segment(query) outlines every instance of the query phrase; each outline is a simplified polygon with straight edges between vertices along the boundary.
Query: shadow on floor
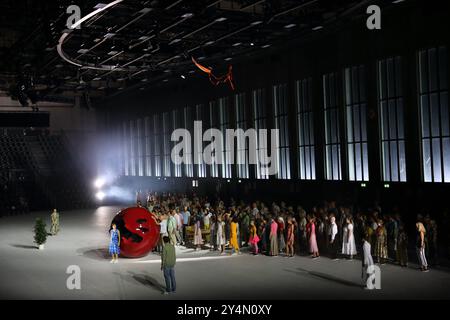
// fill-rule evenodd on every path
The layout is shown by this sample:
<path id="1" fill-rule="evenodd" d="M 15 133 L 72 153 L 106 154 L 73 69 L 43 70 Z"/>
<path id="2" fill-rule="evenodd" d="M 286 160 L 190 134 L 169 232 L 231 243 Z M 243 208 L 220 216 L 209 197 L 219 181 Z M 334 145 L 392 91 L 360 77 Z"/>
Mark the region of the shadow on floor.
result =
<path id="1" fill-rule="evenodd" d="M 137 274 L 133 272 L 129 271 L 128 270 L 128 274 L 125 275 L 121 273 L 114 272 L 114 274 L 118 276 L 123 280 L 130 282 L 134 284 L 137 282 L 145 286 L 155 290 L 161 293 L 165 291 L 165 285 L 164 285 L 160 283 L 156 279 L 152 277 L 147 274 Z"/>
<path id="2" fill-rule="evenodd" d="M 91 259 L 98 260 L 106 260 L 111 259 L 108 248 L 91 248 L 85 249 L 87 248 L 77 250 L 77 253 L 80 253 L 84 256 Z"/>
<path id="3" fill-rule="evenodd" d="M 300 271 L 298 271 L 285 269 L 285 271 L 297 274 L 298 275 L 303 275 L 308 274 L 314 277 L 322 279 L 351 287 L 364 288 L 362 284 L 335 277 L 331 275 L 319 272 L 313 271 L 309 271 L 305 269 L 299 268 L 296 269 Z"/>
<path id="4" fill-rule="evenodd" d="M 27 245 L 15 244 L 11 244 L 12 247 L 24 249 L 38 249 L 38 247 L 37 246 Z"/>

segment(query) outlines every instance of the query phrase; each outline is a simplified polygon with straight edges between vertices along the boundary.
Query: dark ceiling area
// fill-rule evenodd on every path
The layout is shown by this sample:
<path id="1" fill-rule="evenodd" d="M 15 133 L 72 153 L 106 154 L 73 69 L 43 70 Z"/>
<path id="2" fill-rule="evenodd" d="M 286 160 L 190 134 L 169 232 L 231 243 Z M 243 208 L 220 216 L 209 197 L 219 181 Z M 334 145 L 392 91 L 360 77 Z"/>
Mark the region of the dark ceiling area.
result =
<path id="1" fill-rule="evenodd" d="M 69 102 L 76 96 L 86 96 L 94 100 L 135 89 L 144 89 L 150 86 L 161 85 L 169 81 L 186 81 L 201 74 L 191 61 L 192 56 L 205 66 L 214 66 L 219 74 L 225 72 L 228 65 L 248 56 L 290 41 L 335 28 L 358 15 L 364 14 L 369 1 L 317 0 L 198 0 L 194 1 L 174 0 L 156 0 L 152 1 L 122 0 L 100 2 L 87 0 L 71 1 L 1 0 L 0 5 L 0 92 L 20 101 L 24 105 L 34 104 L 39 100 Z M 80 28 L 68 29 L 67 21 L 73 12 L 66 9 L 72 5 L 80 6 L 82 22 Z M 378 1 L 383 5 L 391 5 L 393 1 Z"/>

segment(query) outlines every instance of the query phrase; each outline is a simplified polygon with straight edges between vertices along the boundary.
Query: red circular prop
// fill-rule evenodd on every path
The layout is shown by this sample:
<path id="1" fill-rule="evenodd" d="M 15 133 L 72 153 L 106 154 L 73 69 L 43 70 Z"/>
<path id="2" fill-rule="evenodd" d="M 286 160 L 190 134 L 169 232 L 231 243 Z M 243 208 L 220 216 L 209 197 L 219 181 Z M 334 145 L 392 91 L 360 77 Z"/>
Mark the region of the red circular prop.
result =
<path id="1" fill-rule="evenodd" d="M 120 252 L 123 257 L 136 258 L 147 255 L 157 244 L 159 237 L 159 226 L 156 222 L 156 217 L 146 209 L 141 207 L 131 207 L 121 210 L 114 218 L 112 223 L 115 223 L 121 235 Z"/>

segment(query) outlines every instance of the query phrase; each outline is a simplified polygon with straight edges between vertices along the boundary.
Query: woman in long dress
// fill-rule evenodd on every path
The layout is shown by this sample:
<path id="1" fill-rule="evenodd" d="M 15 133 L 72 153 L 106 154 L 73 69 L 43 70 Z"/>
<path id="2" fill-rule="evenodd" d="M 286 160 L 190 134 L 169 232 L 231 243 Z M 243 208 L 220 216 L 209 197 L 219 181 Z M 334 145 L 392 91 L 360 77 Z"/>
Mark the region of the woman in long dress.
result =
<path id="1" fill-rule="evenodd" d="M 232 254 L 235 254 L 239 253 L 238 238 L 238 222 L 236 217 L 234 217 L 230 225 L 230 245 L 232 249 Z"/>
<path id="2" fill-rule="evenodd" d="M 225 231 L 225 223 L 226 222 L 222 221 L 222 217 L 220 214 L 217 218 L 216 227 L 216 237 L 217 245 L 220 249 L 221 250 L 221 254 L 224 254 L 225 244 L 226 244 Z"/>
<path id="3" fill-rule="evenodd" d="M 194 225 L 194 245 L 196 245 L 196 246 L 195 250 L 200 249 L 201 249 L 201 245 L 203 244 L 202 232 L 201 227 L 201 222 L 202 216 L 201 218 L 198 214 Z"/>
<path id="4" fill-rule="evenodd" d="M 110 235 L 109 252 L 112 257 L 111 263 L 117 263 L 118 261 L 118 256 L 120 253 L 120 238 L 121 240 L 120 232 L 117 228 L 116 224 L 114 222 L 111 226 Z"/>
<path id="5" fill-rule="evenodd" d="M 316 238 L 315 223 L 315 219 L 316 218 L 312 217 L 309 220 L 309 222 L 306 227 L 307 232 L 309 241 L 309 250 L 312 255 L 312 258 L 318 258 L 319 256 L 319 251 Z"/>
<path id="6" fill-rule="evenodd" d="M 284 231 L 285 233 L 285 223 L 282 217 L 281 216 L 277 218 L 278 222 L 278 242 L 279 252 L 282 253 L 286 247 L 285 238 Z"/>
<path id="7" fill-rule="evenodd" d="M 387 233 L 382 220 L 379 220 L 377 229 L 375 231 L 376 238 L 375 245 L 375 256 L 377 256 L 377 259 L 379 264 L 384 264 L 388 256 L 387 255 Z"/>
<path id="8" fill-rule="evenodd" d="M 343 229 L 343 237 L 342 254 L 345 255 L 349 256 L 350 259 L 352 259 L 354 254 L 355 256 L 357 252 L 356 249 L 356 245 L 355 241 L 354 232 L 353 222 L 351 218 L 347 216 L 346 223 L 346 224 Z"/>

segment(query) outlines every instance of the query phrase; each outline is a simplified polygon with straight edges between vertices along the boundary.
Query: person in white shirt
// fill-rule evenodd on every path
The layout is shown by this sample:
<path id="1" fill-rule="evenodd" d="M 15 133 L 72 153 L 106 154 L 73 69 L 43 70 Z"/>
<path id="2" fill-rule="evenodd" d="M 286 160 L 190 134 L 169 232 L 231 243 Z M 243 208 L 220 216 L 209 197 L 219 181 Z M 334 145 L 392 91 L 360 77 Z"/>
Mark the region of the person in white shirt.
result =
<path id="1" fill-rule="evenodd" d="M 186 229 L 190 224 L 190 219 L 191 215 L 189 211 L 187 206 L 186 205 L 181 213 L 183 226 L 181 230 L 183 242 L 183 243 L 181 244 L 186 245 L 187 239 L 187 234 Z"/>
<path id="2" fill-rule="evenodd" d="M 204 228 L 208 230 L 209 230 L 210 224 L 210 219 L 212 215 L 212 214 L 209 209 L 210 208 L 206 208 L 203 218 Z"/>
<path id="3" fill-rule="evenodd" d="M 370 272 L 369 267 L 374 265 L 373 259 L 371 255 L 371 246 L 369 242 L 367 241 L 368 235 L 366 234 L 363 239 L 363 248 L 362 269 L 362 275 L 363 283 L 366 287 L 367 285 L 367 280 L 371 271 Z"/>
<path id="4" fill-rule="evenodd" d="M 210 231 L 210 220 L 212 216 L 212 214 L 209 208 L 210 207 L 207 207 L 204 213 L 203 220 L 204 229 Z M 208 233 L 206 235 L 206 243 L 210 243 L 211 241 L 211 235 L 212 234 Z"/>
<path id="5" fill-rule="evenodd" d="M 336 219 L 334 215 L 330 215 L 330 223 L 328 231 L 328 241 L 330 258 L 336 260 L 337 260 L 337 240 L 338 228 L 336 223 Z"/>
<path id="6" fill-rule="evenodd" d="M 167 217 L 165 214 L 161 214 L 158 220 L 160 221 L 158 223 L 160 227 L 160 233 L 159 240 L 158 244 L 157 249 L 158 252 L 162 252 L 163 247 L 164 245 L 163 238 L 164 236 L 168 236 L 167 227 Z"/>
<path id="7" fill-rule="evenodd" d="M 258 204 L 254 203 L 252 205 L 252 212 L 251 210 L 252 214 L 251 212 L 253 218 L 256 218 L 259 213 L 259 208 L 258 210 L 257 205 Z"/>
<path id="8" fill-rule="evenodd" d="M 175 213 L 176 213 L 175 209 L 173 209 L 169 211 L 169 212 L 167 220 L 167 232 L 170 239 L 170 243 L 174 245 L 176 245 L 177 241 L 177 235 L 176 237 L 177 229 L 177 222 L 175 217 Z"/>
<path id="9" fill-rule="evenodd" d="M 177 239 L 177 243 L 180 244 L 183 242 L 182 239 L 182 227 L 183 225 L 182 218 L 183 220 L 182 216 L 179 211 L 180 211 L 179 208 L 177 208 L 174 216 L 176 220 L 176 229 L 175 234 Z"/>

